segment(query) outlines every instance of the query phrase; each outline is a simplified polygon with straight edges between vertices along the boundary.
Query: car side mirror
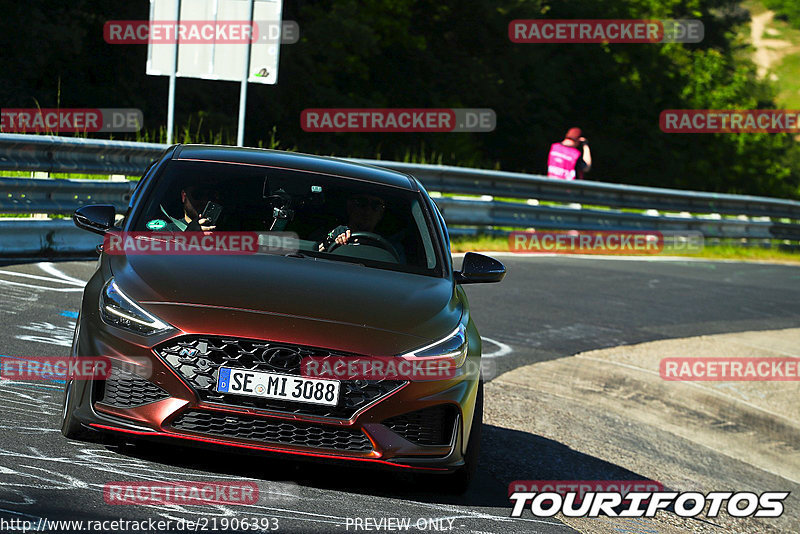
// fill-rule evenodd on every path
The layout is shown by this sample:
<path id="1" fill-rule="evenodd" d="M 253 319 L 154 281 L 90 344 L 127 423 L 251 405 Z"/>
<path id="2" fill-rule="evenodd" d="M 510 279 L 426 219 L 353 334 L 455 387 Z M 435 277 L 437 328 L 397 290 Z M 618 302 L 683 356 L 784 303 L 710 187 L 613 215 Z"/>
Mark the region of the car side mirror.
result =
<path id="1" fill-rule="evenodd" d="M 74 224 L 79 228 L 103 235 L 114 226 L 116 212 L 114 205 L 88 205 L 79 208 L 74 212 L 72 216 Z"/>
<path id="2" fill-rule="evenodd" d="M 499 261 L 491 257 L 481 254 L 471 252 L 467 252 L 464 257 L 461 270 L 454 273 L 456 282 L 461 284 L 474 283 L 489 283 L 500 282 L 504 277 L 506 273 L 505 266 Z"/>

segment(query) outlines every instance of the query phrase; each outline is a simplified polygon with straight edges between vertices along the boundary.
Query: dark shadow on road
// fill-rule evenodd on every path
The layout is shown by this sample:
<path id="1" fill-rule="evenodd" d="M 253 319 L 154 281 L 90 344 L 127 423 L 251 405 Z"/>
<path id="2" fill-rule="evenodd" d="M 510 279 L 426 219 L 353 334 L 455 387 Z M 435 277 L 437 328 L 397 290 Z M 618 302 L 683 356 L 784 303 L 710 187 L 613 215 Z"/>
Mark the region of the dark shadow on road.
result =
<path id="1" fill-rule="evenodd" d="M 308 462 L 228 451 L 212 454 L 205 450 L 195 448 L 142 442 L 134 446 L 112 447 L 122 453 L 148 461 L 220 474 L 226 478 L 249 477 L 278 482 L 294 482 L 304 487 L 340 491 L 431 503 L 500 508 L 496 513 L 505 515 L 510 507 L 508 496 L 509 483 L 515 480 L 592 480 L 641 481 L 647 479 L 623 467 L 574 450 L 556 441 L 520 431 L 484 424 L 479 471 L 469 490 L 464 495 L 448 494 L 446 484 L 436 483 L 442 479 L 435 475 L 412 475 L 406 472 L 385 469 L 375 470 L 349 465 L 334 465 L 318 462 Z"/>

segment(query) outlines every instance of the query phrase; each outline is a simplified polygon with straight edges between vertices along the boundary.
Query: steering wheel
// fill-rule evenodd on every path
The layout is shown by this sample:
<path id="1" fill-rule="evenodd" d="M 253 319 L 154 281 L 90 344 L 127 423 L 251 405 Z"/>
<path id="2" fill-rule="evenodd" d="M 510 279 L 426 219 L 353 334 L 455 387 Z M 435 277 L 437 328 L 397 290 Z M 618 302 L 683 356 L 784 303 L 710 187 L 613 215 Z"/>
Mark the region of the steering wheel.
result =
<path id="1" fill-rule="evenodd" d="M 400 262 L 400 256 L 396 249 L 388 240 L 376 233 L 359 231 L 357 232 L 351 232 L 350 238 L 346 244 L 348 245 L 355 244 L 362 244 L 370 246 L 375 246 L 383 249 L 390 253 L 399 264 Z M 335 242 L 329 247 L 328 252 L 332 252 L 343 245 Z"/>

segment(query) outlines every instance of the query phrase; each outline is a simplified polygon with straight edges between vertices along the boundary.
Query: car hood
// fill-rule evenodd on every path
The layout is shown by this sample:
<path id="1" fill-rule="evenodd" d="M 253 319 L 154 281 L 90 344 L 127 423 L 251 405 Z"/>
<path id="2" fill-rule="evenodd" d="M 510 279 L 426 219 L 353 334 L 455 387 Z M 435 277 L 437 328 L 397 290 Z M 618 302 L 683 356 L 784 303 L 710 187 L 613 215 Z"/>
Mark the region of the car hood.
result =
<path id="1" fill-rule="evenodd" d="M 389 271 L 336 261 L 271 255 L 235 256 L 178 256 L 130 255 L 110 257 L 111 271 L 121 289 L 145 308 L 184 331 L 237 335 L 325 346 L 342 350 L 387 352 L 415 349 L 425 341 L 442 337 L 455 328 L 461 316 L 463 305 L 454 289 L 454 283 L 448 279 Z"/>

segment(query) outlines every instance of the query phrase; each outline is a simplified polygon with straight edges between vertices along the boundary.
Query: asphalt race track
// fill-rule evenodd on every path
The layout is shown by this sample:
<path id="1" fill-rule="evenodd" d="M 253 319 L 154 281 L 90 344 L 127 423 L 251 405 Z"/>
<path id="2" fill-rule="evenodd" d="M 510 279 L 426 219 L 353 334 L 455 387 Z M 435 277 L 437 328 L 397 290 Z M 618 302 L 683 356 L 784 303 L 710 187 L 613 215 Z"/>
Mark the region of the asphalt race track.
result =
<path id="1" fill-rule="evenodd" d="M 619 468 L 555 442 L 493 424 L 485 424 L 479 476 L 465 496 L 447 496 L 406 475 L 251 456 L 163 446 L 105 445 L 67 441 L 59 431 L 63 385 L 53 382 L 0 382 L 0 519 L 166 519 L 277 518 L 280 532 L 355 532 L 347 518 L 411 518 L 412 526 L 422 519 L 428 531 L 475 532 L 573 532 L 556 519 L 509 518 L 507 464 L 538 466 L 538 458 L 518 458 L 519 452 L 539 443 L 541 457 L 548 458 L 547 480 L 576 480 L 589 470 L 598 479 L 619 479 Z M 695 261 L 643 261 L 574 257 L 504 258 L 509 273 L 501 285 L 467 286 L 472 313 L 484 340 L 487 370 L 495 376 L 522 366 L 566 357 L 589 350 L 707 334 L 781 329 L 800 326 L 800 268 L 791 266 Z M 6 357 L 62 356 L 68 353 L 83 283 L 95 269 L 92 262 L 8 265 L 0 268 L 0 327 L 3 341 L 0 354 Z M 109 481 L 208 481 L 226 479 L 256 481 L 262 501 L 253 506 L 110 506 L 103 501 L 103 486 Z M 564 427 L 581 413 L 566 413 Z"/>

